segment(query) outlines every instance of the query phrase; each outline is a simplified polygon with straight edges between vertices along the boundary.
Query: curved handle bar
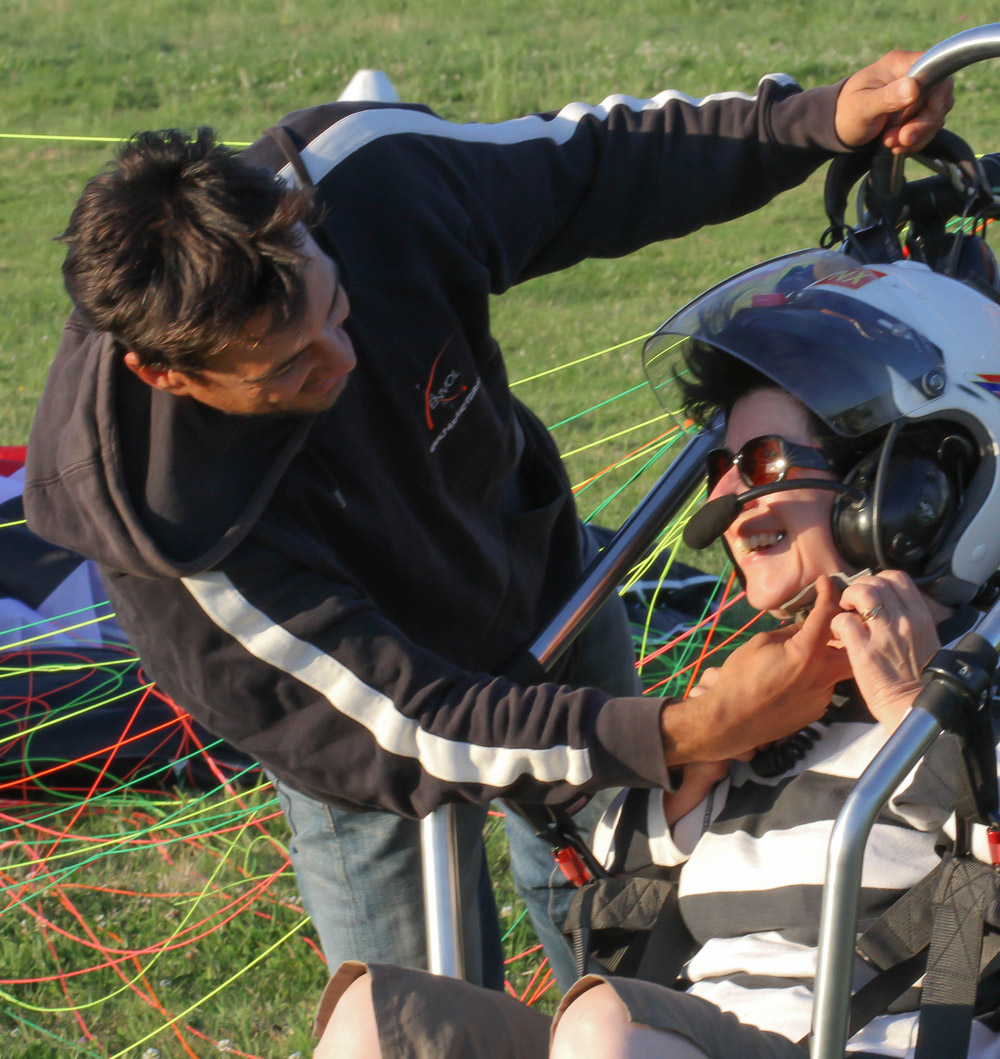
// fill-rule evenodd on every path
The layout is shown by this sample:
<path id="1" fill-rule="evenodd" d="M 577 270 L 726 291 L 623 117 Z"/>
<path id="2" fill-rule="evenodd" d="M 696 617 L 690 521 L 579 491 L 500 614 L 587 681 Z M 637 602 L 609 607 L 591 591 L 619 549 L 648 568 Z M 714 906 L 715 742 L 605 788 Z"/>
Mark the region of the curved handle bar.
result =
<path id="1" fill-rule="evenodd" d="M 920 82 L 923 96 L 930 92 L 938 83 L 963 68 L 979 61 L 1000 56 L 1000 23 L 992 23 L 963 31 L 941 42 L 922 55 L 908 71 L 908 75 Z"/>
<path id="2" fill-rule="evenodd" d="M 931 48 L 915 62 L 907 73 L 914 78 L 921 84 L 920 100 L 924 98 L 938 83 L 965 67 L 985 59 L 1000 57 L 1000 23 L 992 23 L 962 31 Z M 905 155 L 892 155 L 883 145 L 879 147 L 872 168 L 872 187 L 877 196 L 885 200 L 894 200 L 902 189 Z"/>

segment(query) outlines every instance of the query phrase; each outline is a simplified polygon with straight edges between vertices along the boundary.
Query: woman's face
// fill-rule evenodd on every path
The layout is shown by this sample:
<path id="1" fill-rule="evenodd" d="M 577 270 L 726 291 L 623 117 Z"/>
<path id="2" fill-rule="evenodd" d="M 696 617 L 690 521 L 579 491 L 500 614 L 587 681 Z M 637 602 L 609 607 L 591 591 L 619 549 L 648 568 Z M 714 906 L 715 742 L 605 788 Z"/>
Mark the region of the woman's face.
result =
<path id="1" fill-rule="evenodd" d="M 834 546 L 830 516 L 836 494 L 827 490 L 805 489 L 774 493 L 748 503 L 723 535 L 745 579 L 747 599 L 755 609 L 774 611 L 821 575 L 844 569 L 846 565 Z M 751 438 L 769 434 L 779 435 L 789 442 L 815 447 L 817 443 L 804 408 L 784 390 L 768 389 L 753 392 L 736 401 L 728 419 L 725 446 L 734 454 Z M 748 488 L 735 467 L 731 467 L 713 489 L 710 498 L 745 492 Z M 831 472 L 792 467 L 786 478 L 836 478 Z"/>

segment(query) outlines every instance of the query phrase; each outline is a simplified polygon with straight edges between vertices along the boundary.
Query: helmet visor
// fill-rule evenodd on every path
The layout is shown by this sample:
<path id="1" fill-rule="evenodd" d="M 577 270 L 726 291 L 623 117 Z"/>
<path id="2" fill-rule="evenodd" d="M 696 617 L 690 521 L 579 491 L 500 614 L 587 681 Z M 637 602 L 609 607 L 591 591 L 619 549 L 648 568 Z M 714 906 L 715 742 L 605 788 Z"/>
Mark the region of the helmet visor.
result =
<path id="1" fill-rule="evenodd" d="M 738 275 L 708 291 L 667 321 L 645 344 L 644 363 L 649 382 L 667 407 L 676 402 L 670 382 L 685 369 L 686 358 L 698 356 L 698 343 L 704 343 L 740 359 L 798 399 L 841 436 L 859 436 L 912 413 L 939 393 L 944 380 L 944 360 L 939 348 L 899 318 L 876 305 L 877 283 L 893 284 L 881 268 L 864 266 L 837 251 L 808 250 L 770 261 Z"/>

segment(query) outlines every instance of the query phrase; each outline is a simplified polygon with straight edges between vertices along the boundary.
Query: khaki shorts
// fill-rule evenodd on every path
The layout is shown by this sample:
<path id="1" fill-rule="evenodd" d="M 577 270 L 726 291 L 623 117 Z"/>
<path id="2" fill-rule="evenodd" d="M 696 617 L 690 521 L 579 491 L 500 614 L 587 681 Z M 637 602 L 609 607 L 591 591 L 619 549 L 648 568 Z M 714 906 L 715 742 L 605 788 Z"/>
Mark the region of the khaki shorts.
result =
<path id="1" fill-rule="evenodd" d="M 505 994 L 419 970 L 384 964 L 365 964 L 353 961 L 342 964 L 324 991 L 313 1031 L 319 1036 L 346 987 L 367 971 L 371 975 L 372 993 L 382 1059 L 543 1059 L 547 1054 L 551 1019 Z"/>
<path id="2" fill-rule="evenodd" d="M 623 978 L 601 978 L 591 974 L 577 982 L 566 995 L 560 1008 L 560 1012 L 583 992 L 602 981 L 611 986 L 625 1006 L 630 1022 L 674 1033 L 690 1041 L 713 1059 L 806 1059 L 807 1051 L 785 1037 L 741 1022 L 732 1014 L 701 998 L 640 980 Z"/>
<path id="3" fill-rule="evenodd" d="M 351 962 L 343 964 L 324 990 L 313 1032 L 320 1036 L 336 1004 L 349 985 L 367 971 L 372 977 L 372 994 L 383 1059 L 546 1059 L 553 1020 L 507 995 L 417 970 L 388 965 Z M 590 975 L 577 982 L 562 1001 L 556 1020 L 567 1005 L 593 986 L 604 981 L 616 991 L 633 1023 L 673 1032 L 692 1042 L 713 1059 L 804 1059 L 806 1051 L 785 1037 L 741 1023 L 736 1017 L 699 998 L 641 981 Z"/>

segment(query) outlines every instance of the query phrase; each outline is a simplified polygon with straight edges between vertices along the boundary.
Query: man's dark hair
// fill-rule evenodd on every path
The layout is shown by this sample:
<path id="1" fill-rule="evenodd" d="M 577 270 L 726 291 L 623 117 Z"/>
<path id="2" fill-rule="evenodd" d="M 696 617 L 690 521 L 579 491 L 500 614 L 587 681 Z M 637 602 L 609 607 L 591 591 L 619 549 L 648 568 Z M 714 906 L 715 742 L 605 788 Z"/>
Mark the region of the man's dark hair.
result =
<path id="1" fill-rule="evenodd" d="M 311 191 L 287 188 L 271 171 L 248 164 L 236 152 L 218 143 L 212 130 L 202 126 L 193 138 L 177 129 L 135 134 L 122 148 L 110 168 L 89 180 L 60 239 L 69 247 L 62 271 L 69 295 L 95 328 L 110 333 L 146 366 L 181 370 L 193 374 L 209 366 L 211 355 L 239 336 L 253 320 L 265 315 L 269 329 L 295 325 L 304 313 L 306 294 L 302 271 L 303 224 L 311 224 L 314 213 Z"/>

